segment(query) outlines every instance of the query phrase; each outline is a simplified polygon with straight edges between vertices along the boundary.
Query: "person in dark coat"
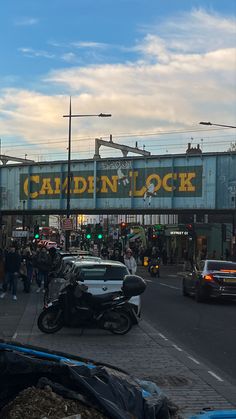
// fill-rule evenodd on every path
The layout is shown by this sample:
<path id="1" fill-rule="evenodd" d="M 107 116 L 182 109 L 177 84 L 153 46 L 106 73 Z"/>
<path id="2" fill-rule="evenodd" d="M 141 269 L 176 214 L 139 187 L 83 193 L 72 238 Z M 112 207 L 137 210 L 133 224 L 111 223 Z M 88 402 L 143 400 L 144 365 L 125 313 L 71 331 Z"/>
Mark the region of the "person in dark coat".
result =
<path id="1" fill-rule="evenodd" d="M 3 292 L 0 297 L 0 298 L 4 298 L 8 289 L 12 291 L 13 300 L 17 300 L 17 283 L 19 275 L 19 273 L 21 265 L 21 257 L 17 250 L 16 246 L 12 243 L 9 248 L 9 251 L 6 252 L 5 259 L 5 275 L 3 285 Z"/>
<path id="2" fill-rule="evenodd" d="M 118 261 L 122 263 L 124 263 L 124 257 L 122 256 L 119 248 L 115 248 L 112 255 L 111 256 L 111 260 Z"/>
<path id="3" fill-rule="evenodd" d="M 38 268 L 37 282 L 38 288 L 36 292 L 40 292 L 42 288 L 42 283 L 44 283 L 44 290 L 47 286 L 48 273 L 50 269 L 51 261 L 49 254 L 46 248 L 42 247 L 39 251 L 35 258 L 36 259 L 35 263 L 37 268 Z"/>

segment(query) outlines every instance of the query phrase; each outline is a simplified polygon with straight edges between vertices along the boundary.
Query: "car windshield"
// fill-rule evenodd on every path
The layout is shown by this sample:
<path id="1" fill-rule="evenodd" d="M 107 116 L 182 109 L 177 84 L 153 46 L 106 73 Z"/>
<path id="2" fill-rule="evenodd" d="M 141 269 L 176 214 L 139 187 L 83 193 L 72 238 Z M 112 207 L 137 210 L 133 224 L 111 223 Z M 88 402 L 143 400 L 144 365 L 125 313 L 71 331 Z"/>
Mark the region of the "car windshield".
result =
<path id="1" fill-rule="evenodd" d="M 207 264 L 207 269 L 213 271 L 235 271 L 236 273 L 236 263 L 229 262 L 225 261 L 209 261 Z"/>
<path id="2" fill-rule="evenodd" d="M 80 277 L 84 280 L 106 280 L 121 281 L 125 278 L 123 277 L 128 274 L 127 268 L 124 266 L 108 266 L 102 265 L 104 266 L 76 266 L 75 271 L 76 274 L 80 274 Z"/>

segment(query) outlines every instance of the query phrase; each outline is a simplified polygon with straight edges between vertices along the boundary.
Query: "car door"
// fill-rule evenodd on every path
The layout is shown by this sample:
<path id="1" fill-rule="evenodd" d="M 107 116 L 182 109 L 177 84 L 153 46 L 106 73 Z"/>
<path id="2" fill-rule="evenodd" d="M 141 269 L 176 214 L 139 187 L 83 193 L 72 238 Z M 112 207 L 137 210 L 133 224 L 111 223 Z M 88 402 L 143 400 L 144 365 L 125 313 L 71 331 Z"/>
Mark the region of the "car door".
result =
<path id="1" fill-rule="evenodd" d="M 192 277 L 192 289 L 194 293 L 196 288 L 196 287 L 199 283 L 201 279 L 202 272 L 203 272 L 205 264 L 205 261 L 203 260 L 201 260 L 195 268 Z"/>

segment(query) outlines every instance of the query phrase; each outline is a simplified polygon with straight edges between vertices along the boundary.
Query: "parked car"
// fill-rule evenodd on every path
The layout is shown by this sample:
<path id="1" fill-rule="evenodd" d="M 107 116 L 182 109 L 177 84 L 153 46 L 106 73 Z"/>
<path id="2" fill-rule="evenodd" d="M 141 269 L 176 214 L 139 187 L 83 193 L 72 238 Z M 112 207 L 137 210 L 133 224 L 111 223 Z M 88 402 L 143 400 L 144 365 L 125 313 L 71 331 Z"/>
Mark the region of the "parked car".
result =
<path id="1" fill-rule="evenodd" d="M 108 261 L 101 260 L 78 259 L 70 261 L 71 269 L 72 274 L 78 276 L 79 280 L 88 286 L 88 291 L 94 294 L 102 294 L 110 292 L 115 292 L 120 290 L 123 284 L 123 280 L 126 275 L 129 275 L 129 272 L 126 266 L 122 262 L 108 260 Z M 137 314 L 140 315 L 141 309 L 141 296 L 136 296 L 129 299 L 130 303 L 134 305 Z"/>
<path id="2" fill-rule="evenodd" d="M 194 295 L 197 302 L 203 302 L 212 297 L 225 297 L 236 298 L 236 263 L 231 261 L 217 260 L 202 260 L 197 267 L 191 269 L 185 272 L 182 285 L 183 296 Z"/>

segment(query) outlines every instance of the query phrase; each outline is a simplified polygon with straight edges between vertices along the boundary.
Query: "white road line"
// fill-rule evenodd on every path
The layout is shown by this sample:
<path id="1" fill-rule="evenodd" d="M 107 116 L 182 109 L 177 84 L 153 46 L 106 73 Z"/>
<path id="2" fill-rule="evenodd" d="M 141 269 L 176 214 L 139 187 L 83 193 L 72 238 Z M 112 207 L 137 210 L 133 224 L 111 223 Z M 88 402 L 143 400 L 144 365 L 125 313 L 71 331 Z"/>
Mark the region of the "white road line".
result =
<path id="1" fill-rule="evenodd" d="M 183 351 L 181 348 L 174 344 L 171 345 L 176 349 L 181 352 Z"/>
<path id="2" fill-rule="evenodd" d="M 17 332 L 15 332 L 12 338 L 12 339 L 16 339 L 17 335 Z"/>
<path id="3" fill-rule="evenodd" d="M 222 382 L 225 380 L 222 379 L 217 375 L 213 372 L 212 371 L 208 371 L 208 373 L 218 380 L 218 381 Z"/>
<path id="4" fill-rule="evenodd" d="M 200 362 L 198 361 L 194 358 L 190 356 L 187 357 L 197 364 L 200 365 Z"/>
<path id="5" fill-rule="evenodd" d="M 168 287 L 168 288 L 180 290 L 180 288 L 178 287 L 168 285 L 160 282 L 160 285 Z"/>
<path id="6" fill-rule="evenodd" d="M 158 333 L 160 337 L 161 337 L 165 340 L 167 341 L 169 339 L 165 337 L 162 333 Z"/>

